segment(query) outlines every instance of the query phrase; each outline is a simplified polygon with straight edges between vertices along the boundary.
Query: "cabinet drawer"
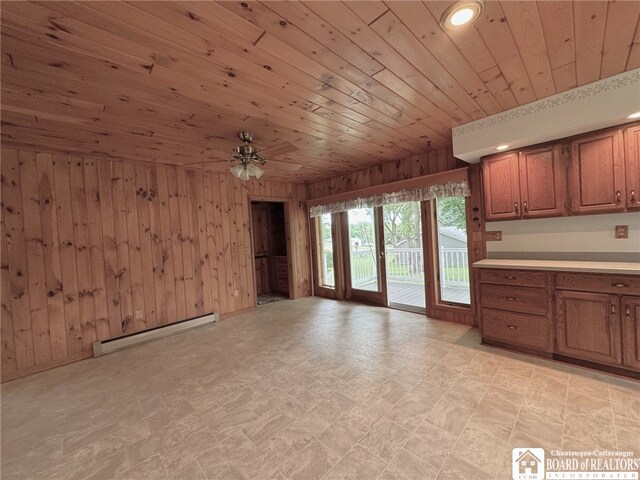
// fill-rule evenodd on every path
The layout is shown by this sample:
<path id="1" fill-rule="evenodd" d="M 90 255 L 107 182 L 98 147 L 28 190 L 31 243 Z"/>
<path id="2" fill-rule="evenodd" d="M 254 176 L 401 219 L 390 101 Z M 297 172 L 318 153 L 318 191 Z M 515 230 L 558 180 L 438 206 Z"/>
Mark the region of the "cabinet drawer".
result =
<path id="1" fill-rule="evenodd" d="M 483 308 L 482 311 L 482 337 L 488 339 L 521 346 L 547 352 L 552 350 L 551 332 L 550 321 L 545 317 L 507 312 Z"/>
<path id="2" fill-rule="evenodd" d="M 489 284 L 482 284 L 480 288 L 480 296 L 481 306 L 511 311 L 543 315 L 547 315 L 548 301 L 546 289 L 541 288 L 512 286 Z"/>
<path id="3" fill-rule="evenodd" d="M 533 286 L 546 287 L 546 274 L 543 272 L 539 272 L 519 270 L 495 269 L 482 269 L 480 272 L 480 283 L 493 283 L 511 285 Z"/>
<path id="4" fill-rule="evenodd" d="M 631 295 L 640 296 L 640 277 L 628 275 L 597 275 L 566 273 L 557 273 L 555 277 L 557 289 L 616 294 Z"/>

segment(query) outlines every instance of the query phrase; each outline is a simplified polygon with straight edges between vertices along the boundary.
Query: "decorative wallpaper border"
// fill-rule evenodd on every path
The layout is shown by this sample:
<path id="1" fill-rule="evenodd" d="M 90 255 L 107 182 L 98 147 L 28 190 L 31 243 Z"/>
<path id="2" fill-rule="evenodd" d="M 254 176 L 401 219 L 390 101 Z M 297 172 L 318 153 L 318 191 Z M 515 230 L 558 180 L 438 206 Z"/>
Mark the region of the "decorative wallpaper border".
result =
<path id="1" fill-rule="evenodd" d="M 640 67 L 633 70 L 579 87 L 521 106 L 462 125 L 452 128 L 453 136 L 464 135 L 479 130 L 502 124 L 518 118 L 528 117 L 541 111 L 554 108 L 587 98 L 597 96 L 604 92 L 635 84 L 640 84 Z"/>

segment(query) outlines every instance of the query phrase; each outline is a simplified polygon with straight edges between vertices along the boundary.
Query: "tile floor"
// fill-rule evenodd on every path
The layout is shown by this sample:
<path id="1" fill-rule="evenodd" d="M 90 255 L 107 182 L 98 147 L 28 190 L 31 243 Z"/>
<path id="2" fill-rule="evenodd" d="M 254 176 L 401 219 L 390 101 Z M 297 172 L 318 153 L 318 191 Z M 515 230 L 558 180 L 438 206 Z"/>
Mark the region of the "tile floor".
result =
<path id="1" fill-rule="evenodd" d="M 585 370 L 480 346 L 476 329 L 425 319 L 422 315 L 314 298 L 268 304 L 254 312 L 166 339 L 11 382 L 2 386 L 2 479 L 290 479 L 509 479 L 511 447 L 640 449 L 640 397 L 639 384 Z"/>

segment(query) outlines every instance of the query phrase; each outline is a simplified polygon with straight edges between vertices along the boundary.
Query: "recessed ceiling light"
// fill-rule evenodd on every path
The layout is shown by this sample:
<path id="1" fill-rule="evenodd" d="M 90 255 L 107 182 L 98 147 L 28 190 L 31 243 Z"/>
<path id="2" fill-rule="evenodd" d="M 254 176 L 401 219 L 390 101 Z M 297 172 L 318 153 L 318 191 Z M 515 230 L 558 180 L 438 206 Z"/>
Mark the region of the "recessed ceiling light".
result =
<path id="1" fill-rule="evenodd" d="M 509 145 L 504 144 L 496 147 L 496 150 L 501 151 L 505 150 L 509 148 Z"/>
<path id="2" fill-rule="evenodd" d="M 633 113 L 627 116 L 629 117 L 626 118 L 631 119 L 635 119 L 640 118 L 640 111 Z"/>
<path id="3" fill-rule="evenodd" d="M 448 30 L 454 30 L 465 27 L 477 19 L 484 7 L 483 1 L 479 0 L 460 0 L 452 5 L 444 11 L 441 17 L 440 22 L 441 27 Z"/>

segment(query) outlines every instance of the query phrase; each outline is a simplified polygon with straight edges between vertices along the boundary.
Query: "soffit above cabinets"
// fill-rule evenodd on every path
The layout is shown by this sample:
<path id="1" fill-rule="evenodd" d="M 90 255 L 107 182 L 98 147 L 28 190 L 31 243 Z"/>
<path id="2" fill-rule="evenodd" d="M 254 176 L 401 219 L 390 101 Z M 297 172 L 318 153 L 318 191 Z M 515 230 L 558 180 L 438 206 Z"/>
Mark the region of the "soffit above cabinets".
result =
<path id="1" fill-rule="evenodd" d="M 271 180 L 317 181 L 451 144 L 451 129 L 640 66 L 639 2 L 489 1 L 477 21 L 463 30 L 443 31 L 437 22 L 451 2 L 226 2 L 4 2 L 2 8 L 2 141 L 53 149 L 226 171 L 238 131 L 250 130 L 263 150 L 274 149 L 265 168 Z"/>
<path id="2" fill-rule="evenodd" d="M 640 111 L 640 68 L 539 100 L 535 102 L 453 128 L 453 152 L 455 157 L 470 163 L 478 163 L 482 156 L 496 153 L 501 150 L 500 146 L 505 146 L 510 150 L 567 137 L 629 122 L 637 121 L 637 118 L 626 118 L 631 114 Z"/>

